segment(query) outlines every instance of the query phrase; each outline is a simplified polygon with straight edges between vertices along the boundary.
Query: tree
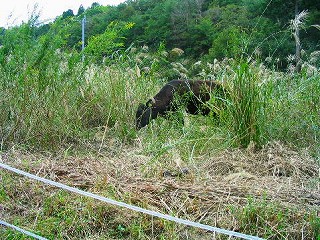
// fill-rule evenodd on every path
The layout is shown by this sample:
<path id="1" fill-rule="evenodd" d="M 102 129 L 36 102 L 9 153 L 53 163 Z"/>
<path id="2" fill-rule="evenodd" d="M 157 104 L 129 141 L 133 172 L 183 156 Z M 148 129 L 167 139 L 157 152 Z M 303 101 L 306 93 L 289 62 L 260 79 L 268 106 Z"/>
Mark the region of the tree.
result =
<path id="1" fill-rule="evenodd" d="M 68 9 L 68 10 L 63 12 L 62 17 L 62 19 L 66 19 L 67 18 L 75 16 L 74 15 L 73 10 L 72 9 Z"/>
<path id="2" fill-rule="evenodd" d="M 196 22 L 200 21 L 202 12 L 202 8 L 203 0 L 181 0 L 183 1 L 176 2 L 173 6 L 170 17 L 171 23 L 171 29 L 170 29 L 173 34 L 171 35 L 170 39 L 172 43 L 171 44 L 175 47 L 179 47 L 185 49 L 190 45 L 190 40 L 189 42 L 191 32 L 190 31 L 196 23 Z"/>
<path id="3" fill-rule="evenodd" d="M 215 58 L 222 59 L 226 57 L 236 58 L 240 58 L 243 52 L 244 53 L 245 51 L 247 38 L 248 38 L 247 34 L 245 32 L 241 31 L 241 29 L 235 26 L 229 26 L 231 27 L 225 29 L 221 32 L 218 33 L 216 38 L 212 41 L 212 46 L 209 51 L 209 56 L 211 60 Z"/>
<path id="4" fill-rule="evenodd" d="M 121 32 L 123 46 L 128 46 L 133 43 L 140 45 L 147 44 L 151 50 L 156 51 L 160 43 L 164 43 L 167 49 L 178 47 L 185 51 L 184 57 L 198 58 L 210 52 L 210 58 L 219 58 L 236 56 L 245 49 L 247 55 L 258 49 L 259 56 L 262 60 L 271 55 L 273 60 L 280 59 L 281 64 L 285 67 L 288 55 L 296 54 L 297 58 L 301 48 L 310 53 L 319 49 L 320 43 L 320 31 L 311 25 L 319 25 L 320 13 L 320 0 L 315 0 L 217 0 L 129 0 L 116 6 L 103 6 L 95 2 L 87 10 L 80 5 L 76 17 L 70 9 L 64 12 L 56 21 L 63 21 L 67 29 L 68 47 L 80 50 L 79 45 L 81 34 L 80 22 L 82 15 L 86 14 L 88 21 L 86 27 L 86 39 L 103 35 L 111 22 L 132 22 L 136 24 L 132 30 Z M 308 17 L 305 21 L 306 28 L 296 32 L 287 30 L 291 19 L 295 18 L 297 12 L 301 12 L 303 10 L 308 10 Z M 50 29 L 52 25 L 42 26 L 37 25 L 36 38 L 41 37 Z M 296 40 L 291 40 L 294 35 L 298 36 Z M 301 45 L 295 44 L 300 41 Z"/>
<path id="5" fill-rule="evenodd" d="M 168 0 L 166 1 L 162 1 L 162 4 L 156 4 L 154 8 L 153 9 L 149 9 L 145 14 L 146 14 L 145 18 L 147 20 L 144 27 L 144 34 L 146 43 L 154 47 L 158 46 L 161 42 L 167 42 L 171 35 L 170 28 L 170 13 L 172 10 L 172 1 Z"/>
<path id="6" fill-rule="evenodd" d="M 98 34 L 100 35 L 93 36 L 89 39 L 87 47 L 85 49 L 85 54 L 91 59 L 97 62 L 101 63 L 104 57 L 110 57 L 115 51 L 120 49 L 124 47 L 124 40 L 123 33 L 130 29 L 135 25 L 132 23 L 125 23 L 111 22 L 103 34 Z"/>
<path id="7" fill-rule="evenodd" d="M 101 6 L 99 3 L 95 2 L 93 2 L 91 6 L 91 9 Z"/>
<path id="8" fill-rule="evenodd" d="M 78 16 L 82 14 L 82 12 L 83 14 L 85 10 L 82 4 L 81 4 L 78 10 L 77 15 Z"/>

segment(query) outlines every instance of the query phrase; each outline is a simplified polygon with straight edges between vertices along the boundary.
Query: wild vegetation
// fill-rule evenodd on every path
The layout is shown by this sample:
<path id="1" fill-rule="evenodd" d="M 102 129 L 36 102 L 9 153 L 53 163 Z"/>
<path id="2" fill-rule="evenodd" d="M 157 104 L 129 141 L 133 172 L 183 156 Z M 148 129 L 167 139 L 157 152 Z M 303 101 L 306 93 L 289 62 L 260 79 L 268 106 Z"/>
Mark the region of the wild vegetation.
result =
<path id="1" fill-rule="evenodd" d="M 88 9 L 79 8 L 77 15 L 67 10 L 51 24 L 38 25 L 38 15 L 32 16 L 29 22 L 3 30 L 0 39 L 0 119 L 1 161 L 36 174 L 112 198 L 173 215 L 270 239 L 320 239 L 319 196 L 320 132 L 320 55 L 319 50 L 320 32 L 316 20 L 320 12 L 319 1 L 293 1 L 283 6 L 282 1 L 182 1 L 182 5 L 170 0 L 157 1 L 128 1 L 115 7 L 93 5 Z M 0 218 L 51 239 L 195 239 L 226 238 L 113 207 L 55 189 L 0 170 Z M 218 116 L 187 116 L 183 109 L 166 119 L 158 118 L 140 131 L 135 130 L 135 113 L 140 102 L 146 103 L 168 80 L 177 79 L 219 80 L 229 91 L 227 98 L 212 97 L 207 104 Z M 88 19 L 86 49 L 80 52 L 81 28 L 78 21 L 85 15 Z M 24 237 L 13 230 L 0 228 L 0 235 L 7 239 L 20 239 Z M 307 18 L 298 18 L 294 8 L 308 11 Z M 180 123 L 178 115 L 185 115 L 184 126 Z M 180 171 L 186 167 L 189 173 L 183 175 Z"/>

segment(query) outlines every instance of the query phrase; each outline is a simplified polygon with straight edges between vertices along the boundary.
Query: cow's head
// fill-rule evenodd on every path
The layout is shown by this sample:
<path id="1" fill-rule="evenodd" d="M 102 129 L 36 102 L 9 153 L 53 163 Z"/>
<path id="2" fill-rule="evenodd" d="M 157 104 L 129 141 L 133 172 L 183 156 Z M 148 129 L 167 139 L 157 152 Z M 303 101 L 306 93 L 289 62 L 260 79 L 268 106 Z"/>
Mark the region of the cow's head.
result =
<path id="1" fill-rule="evenodd" d="M 136 114 L 136 127 L 138 130 L 147 125 L 148 125 L 151 119 L 155 117 L 152 116 L 154 115 L 152 109 L 152 105 L 154 102 L 153 98 L 146 103 L 146 105 L 142 104 L 139 105 Z"/>

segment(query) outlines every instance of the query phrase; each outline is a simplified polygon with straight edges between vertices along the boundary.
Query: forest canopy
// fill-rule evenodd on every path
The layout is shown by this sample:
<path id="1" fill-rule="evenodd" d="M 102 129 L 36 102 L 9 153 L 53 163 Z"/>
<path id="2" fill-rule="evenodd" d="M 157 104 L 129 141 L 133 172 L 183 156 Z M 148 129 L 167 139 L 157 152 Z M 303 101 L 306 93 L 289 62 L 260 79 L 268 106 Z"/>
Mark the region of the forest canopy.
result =
<path id="1" fill-rule="evenodd" d="M 66 9 L 53 23 L 42 24 L 35 21 L 34 28 L 34 36 L 39 39 L 50 33 L 54 28 L 55 34 L 61 34 L 61 38 L 64 40 L 60 48 L 81 50 L 81 20 L 86 16 L 85 35 L 85 45 L 89 47 L 87 52 L 93 52 L 96 56 L 101 48 L 101 56 L 106 56 L 114 51 L 126 49 L 133 44 L 137 46 L 145 45 L 156 52 L 161 44 L 168 49 L 178 48 L 184 50 L 184 56 L 196 60 L 204 59 L 210 61 L 215 59 L 247 57 L 254 55 L 261 60 L 268 59 L 270 65 L 282 69 L 286 67 L 290 61 L 290 55 L 295 55 L 295 44 L 294 33 L 292 29 L 292 21 L 296 15 L 304 11 L 306 15 L 299 29 L 299 38 L 302 49 L 306 56 L 319 49 L 320 41 L 319 21 L 320 17 L 320 2 L 315 0 L 291 0 L 287 1 L 275 0 L 180 0 L 129 0 L 117 6 L 102 6 L 95 2 L 86 10 L 81 4 L 76 14 L 70 9 Z M 8 31 L 14 31 L 14 29 L 2 29 L 0 42 L 3 43 L 3 35 Z"/>

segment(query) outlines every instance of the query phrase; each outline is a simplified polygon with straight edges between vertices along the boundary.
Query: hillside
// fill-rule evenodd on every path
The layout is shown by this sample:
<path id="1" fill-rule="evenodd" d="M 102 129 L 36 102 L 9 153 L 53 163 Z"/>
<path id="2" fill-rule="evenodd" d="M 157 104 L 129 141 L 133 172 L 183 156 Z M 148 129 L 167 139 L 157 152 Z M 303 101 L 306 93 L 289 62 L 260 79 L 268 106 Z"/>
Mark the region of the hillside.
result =
<path id="1" fill-rule="evenodd" d="M 39 23 L 36 13 L 32 16 L 30 24 L 35 24 L 34 35 L 38 39 L 53 31 L 65 41 L 60 43 L 62 48 L 81 50 L 81 21 L 86 17 L 85 32 L 85 45 L 95 44 L 94 48 L 109 46 L 110 51 L 105 49 L 98 53 L 107 56 L 117 49 L 126 49 L 133 44 L 137 47 L 148 45 L 152 51 L 156 51 L 162 43 L 169 49 L 178 48 L 183 50 L 188 58 L 210 60 L 216 59 L 220 60 L 226 57 L 237 58 L 244 54 L 249 55 L 255 54 L 258 58 L 270 66 L 275 66 L 283 71 L 292 61 L 287 57 L 296 53 L 295 38 L 295 26 L 299 25 L 299 37 L 301 46 L 305 53 L 302 57 L 305 61 L 311 52 L 318 50 L 320 44 L 319 24 L 320 5 L 318 1 L 302 0 L 291 0 L 284 3 L 279 0 L 270 1 L 264 0 L 244 1 L 232 0 L 185 0 L 181 1 L 169 0 L 156 1 L 152 0 L 143 0 L 133 1 L 129 0 L 117 6 L 104 6 L 94 3 L 87 10 L 80 5 L 77 13 L 67 9 L 52 23 Z M 115 30 L 115 22 L 118 26 L 117 30 L 130 23 L 132 25 L 129 31 L 121 32 L 121 35 L 113 35 L 112 41 L 121 45 L 110 47 L 110 41 L 105 44 L 89 43 L 96 38 L 103 35 L 111 37 L 110 30 Z M 295 23 L 292 21 L 298 13 L 307 12 L 307 17 L 300 19 Z M 1 31 L 2 36 L 5 31 Z M 0 39 L 0 44 L 4 41 Z"/>

